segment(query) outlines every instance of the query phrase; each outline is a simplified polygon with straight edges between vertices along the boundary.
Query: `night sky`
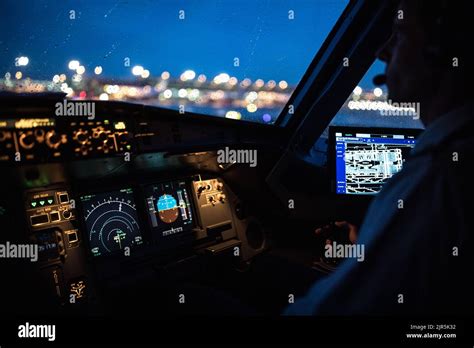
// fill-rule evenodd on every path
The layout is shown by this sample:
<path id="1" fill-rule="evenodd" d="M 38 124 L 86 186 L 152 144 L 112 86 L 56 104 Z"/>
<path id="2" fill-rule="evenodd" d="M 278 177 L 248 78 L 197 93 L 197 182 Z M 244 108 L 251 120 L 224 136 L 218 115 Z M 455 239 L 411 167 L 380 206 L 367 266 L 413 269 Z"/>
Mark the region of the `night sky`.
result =
<path id="1" fill-rule="evenodd" d="M 103 66 L 103 76 L 113 78 L 133 78 L 130 67 L 124 67 L 124 58 L 129 57 L 132 65 L 141 65 L 156 77 L 166 70 L 176 77 L 189 68 L 211 78 L 220 73 L 224 72 L 239 79 L 287 80 L 292 85 L 298 83 L 320 46 L 347 4 L 344 0 L 151 0 L 80 1 L 58 0 L 51 1 L 33 0 L 1 0 L 0 5 L 0 75 L 21 70 L 25 76 L 37 79 L 51 79 L 54 74 L 71 73 L 67 66 L 70 60 L 77 59 L 86 67 L 86 74 L 92 74 L 95 66 Z M 31 60 L 27 67 L 15 68 L 14 59 L 19 56 L 27 56 Z M 240 58 L 240 67 L 234 67 L 234 57 Z M 185 20 L 179 20 L 179 10 L 184 10 Z M 289 21 L 288 10 L 293 10 L 295 18 Z M 76 18 L 71 20 L 69 10 L 74 10 Z"/>

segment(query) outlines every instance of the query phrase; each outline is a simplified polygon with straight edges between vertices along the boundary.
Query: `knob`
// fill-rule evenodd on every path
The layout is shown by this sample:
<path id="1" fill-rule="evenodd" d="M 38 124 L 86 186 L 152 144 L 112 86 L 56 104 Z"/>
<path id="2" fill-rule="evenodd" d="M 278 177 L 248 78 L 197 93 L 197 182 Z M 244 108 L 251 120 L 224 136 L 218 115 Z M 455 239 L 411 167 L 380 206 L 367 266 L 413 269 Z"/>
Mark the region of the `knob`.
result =
<path id="1" fill-rule="evenodd" d="M 46 135 L 46 144 L 51 148 L 55 149 L 60 146 L 61 141 L 61 137 L 53 130 L 49 131 L 48 131 Z"/>
<path id="2" fill-rule="evenodd" d="M 104 143 L 107 142 L 108 138 L 108 134 L 104 131 L 100 131 L 97 136 L 98 140 Z"/>
<path id="3" fill-rule="evenodd" d="M 87 131 L 79 130 L 76 133 L 75 137 L 74 137 L 79 144 L 86 144 L 89 139 L 88 134 L 87 136 Z"/>
<path id="4" fill-rule="evenodd" d="M 205 186 L 202 186 L 202 185 L 198 187 L 197 190 L 197 191 L 199 195 L 205 190 Z"/>
<path id="5" fill-rule="evenodd" d="M 2 142 L 6 140 L 8 136 L 8 133 L 5 131 L 0 131 L 0 142 Z"/>
<path id="6" fill-rule="evenodd" d="M 226 196 L 224 195 L 226 194 L 219 194 L 217 197 L 217 198 L 221 203 L 225 203 Z"/>
<path id="7" fill-rule="evenodd" d="M 35 143 L 35 139 L 34 135 L 30 132 L 26 133 L 24 133 L 20 135 L 19 141 L 21 146 L 26 149 L 32 149 Z"/>
<path id="8" fill-rule="evenodd" d="M 123 132 L 119 133 L 117 137 L 119 142 L 123 144 L 128 142 L 129 138 L 128 132 Z"/>
<path id="9" fill-rule="evenodd" d="M 216 184 L 216 188 L 218 191 L 222 191 L 223 189 L 223 184 L 219 182 Z"/>
<path id="10" fill-rule="evenodd" d="M 70 211 L 68 210 L 64 210 L 62 213 L 62 214 L 65 220 L 66 219 L 70 219 L 72 215 Z"/>

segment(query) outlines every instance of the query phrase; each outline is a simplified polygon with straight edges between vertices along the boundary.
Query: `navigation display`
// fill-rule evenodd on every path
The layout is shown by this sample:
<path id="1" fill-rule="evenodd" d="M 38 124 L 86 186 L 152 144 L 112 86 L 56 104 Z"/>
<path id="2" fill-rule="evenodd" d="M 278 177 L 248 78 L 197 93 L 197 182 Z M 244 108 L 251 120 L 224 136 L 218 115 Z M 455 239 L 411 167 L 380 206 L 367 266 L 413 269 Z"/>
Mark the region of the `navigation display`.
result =
<path id="1" fill-rule="evenodd" d="M 120 251 L 143 243 L 139 226 L 136 207 L 133 196 L 133 190 L 129 188 L 111 192 L 98 194 L 88 195 L 80 197 L 83 207 L 90 248 L 93 255 L 98 256 Z"/>
<path id="2" fill-rule="evenodd" d="M 362 194 L 369 195 L 378 193 L 385 182 L 402 169 L 403 164 L 411 150 L 415 145 L 419 130 L 411 130 L 401 129 L 393 131 L 382 129 L 359 130 L 347 128 L 346 129 L 332 130 L 331 134 L 335 149 L 335 155 L 336 194 Z"/>
<path id="3" fill-rule="evenodd" d="M 176 235 L 191 231 L 193 227 L 193 216 L 191 202 L 186 182 L 180 180 L 156 184 L 145 187 L 146 204 L 148 212 L 149 221 L 152 229 L 155 233 L 155 237 L 161 238 L 165 238 L 169 236 Z"/>

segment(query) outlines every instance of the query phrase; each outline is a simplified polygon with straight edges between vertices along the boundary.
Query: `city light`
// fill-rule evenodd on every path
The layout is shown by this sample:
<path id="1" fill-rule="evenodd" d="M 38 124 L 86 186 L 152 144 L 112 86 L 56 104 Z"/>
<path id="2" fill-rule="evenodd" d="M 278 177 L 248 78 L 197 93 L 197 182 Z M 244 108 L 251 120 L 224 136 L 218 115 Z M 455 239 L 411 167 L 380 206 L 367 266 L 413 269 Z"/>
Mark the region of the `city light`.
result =
<path id="1" fill-rule="evenodd" d="M 258 97 L 258 96 L 257 92 L 253 91 L 248 93 L 245 99 L 250 103 L 254 102 Z"/>
<path id="2" fill-rule="evenodd" d="M 222 73 L 218 75 L 213 79 L 214 83 L 219 84 L 226 83 L 230 80 L 230 76 L 229 75 L 225 73 Z"/>
<path id="3" fill-rule="evenodd" d="M 170 99 L 172 96 L 172 91 L 170 89 L 166 89 L 163 93 L 163 95 L 166 99 Z"/>
<path id="4" fill-rule="evenodd" d="M 255 86 L 258 88 L 260 88 L 264 86 L 264 81 L 261 79 L 257 79 L 255 82 Z"/>
<path id="5" fill-rule="evenodd" d="M 360 86 L 356 86 L 353 91 L 353 94 L 359 96 L 361 95 L 363 91 L 361 87 Z M 375 91 L 374 92 L 375 94 Z"/>
<path id="6" fill-rule="evenodd" d="M 262 119 L 265 123 L 269 123 L 270 122 L 272 118 L 270 114 L 266 113 L 262 116 Z"/>
<path id="7" fill-rule="evenodd" d="M 28 65 L 29 61 L 29 58 L 25 56 L 20 56 L 22 57 L 17 57 L 15 61 L 15 66 L 24 66 Z"/>
<path id="8" fill-rule="evenodd" d="M 136 76 L 141 76 L 144 70 L 145 69 L 141 66 L 134 66 L 132 69 L 132 74 Z"/>
<path id="9" fill-rule="evenodd" d="M 225 117 L 231 119 L 235 119 L 240 120 L 242 117 L 241 113 L 237 111 L 229 110 L 225 115 Z"/>
<path id="10" fill-rule="evenodd" d="M 182 81 L 186 81 L 193 80 L 195 78 L 196 74 L 193 70 L 187 70 L 181 74 L 180 78 Z"/>
<path id="11" fill-rule="evenodd" d="M 229 84 L 229 85 L 233 86 L 237 85 L 238 81 L 236 77 L 231 77 L 228 82 Z"/>
<path id="12" fill-rule="evenodd" d="M 226 73 L 221 73 L 209 78 L 192 70 L 186 70 L 181 75 L 173 76 L 167 71 L 163 71 L 158 77 L 152 76 L 150 71 L 139 65 L 130 67 L 132 74 L 139 77 L 139 80 L 117 80 L 117 84 L 107 84 L 106 79 L 102 79 L 103 71 L 103 66 L 95 64 L 91 66 L 94 78 L 86 75 L 86 66 L 80 64 L 79 60 L 72 60 L 67 62 L 68 71 L 72 70 L 71 74 L 59 72 L 52 77 L 52 81 L 32 80 L 30 77 L 26 78 L 26 73 L 18 70 L 5 74 L 5 80 L 4 85 L 15 91 L 29 91 L 33 89 L 37 91 L 61 91 L 67 94 L 68 98 L 78 99 L 105 100 L 146 100 L 153 105 L 163 104 L 173 108 L 183 103 L 183 99 L 193 104 L 196 108 L 201 107 L 215 109 L 219 116 L 234 119 L 249 119 L 264 123 L 273 123 L 272 110 L 267 113 L 257 111 L 281 108 L 286 104 L 293 89 L 286 81 L 270 79 L 265 83 L 263 79 L 252 80 L 245 78 L 239 79 Z M 148 84 L 144 84 L 140 79 L 150 79 Z"/>
<path id="13" fill-rule="evenodd" d="M 257 106 L 255 104 L 251 103 L 247 105 L 247 111 L 251 113 L 255 112 L 256 110 L 257 112 Z"/>
<path id="14" fill-rule="evenodd" d="M 185 98 L 186 97 L 188 93 L 186 89 L 180 89 L 178 92 L 178 96 L 181 98 Z"/>
<path id="15" fill-rule="evenodd" d="M 378 97 L 382 96 L 383 92 L 381 88 L 377 87 L 376 87 L 373 92 L 373 94 L 377 97 Z"/>
<path id="16" fill-rule="evenodd" d="M 70 70 L 74 70 L 79 69 L 77 68 L 81 65 L 80 64 L 78 60 L 71 60 L 68 65 L 68 67 Z"/>
<path id="17" fill-rule="evenodd" d="M 285 89 L 288 87 L 288 83 L 286 81 L 282 80 L 283 81 L 280 81 L 278 85 L 280 89 L 284 90 Z"/>

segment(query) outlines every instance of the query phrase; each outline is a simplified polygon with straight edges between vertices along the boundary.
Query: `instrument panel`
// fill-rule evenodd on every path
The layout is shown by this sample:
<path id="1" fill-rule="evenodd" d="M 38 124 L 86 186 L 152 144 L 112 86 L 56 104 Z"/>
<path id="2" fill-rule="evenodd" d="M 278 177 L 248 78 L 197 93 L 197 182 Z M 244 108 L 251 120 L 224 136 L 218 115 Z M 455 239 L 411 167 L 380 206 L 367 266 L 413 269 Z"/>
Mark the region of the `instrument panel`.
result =
<path id="1" fill-rule="evenodd" d="M 80 198 L 83 208 L 87 235 L 90 250 L 93 256 L 99 256 L 122 251 L 135 246 L 142 244 L 143 240 L 138 222 L 138 216 L 136 207 L 133 196 L 133 189 L 127 188 L 111 192 L 81 196 Z"/>
<path id="2" fill-rule="evenodd" d="M 133 152 L 132 135 L 128 128 L 128 122 L 124 120 L 68 120 L 44 117 L 40 118 L 5 119 L 0 122 L 0 162 L 35 163 L 77 159 L 102 157 Z"/>

